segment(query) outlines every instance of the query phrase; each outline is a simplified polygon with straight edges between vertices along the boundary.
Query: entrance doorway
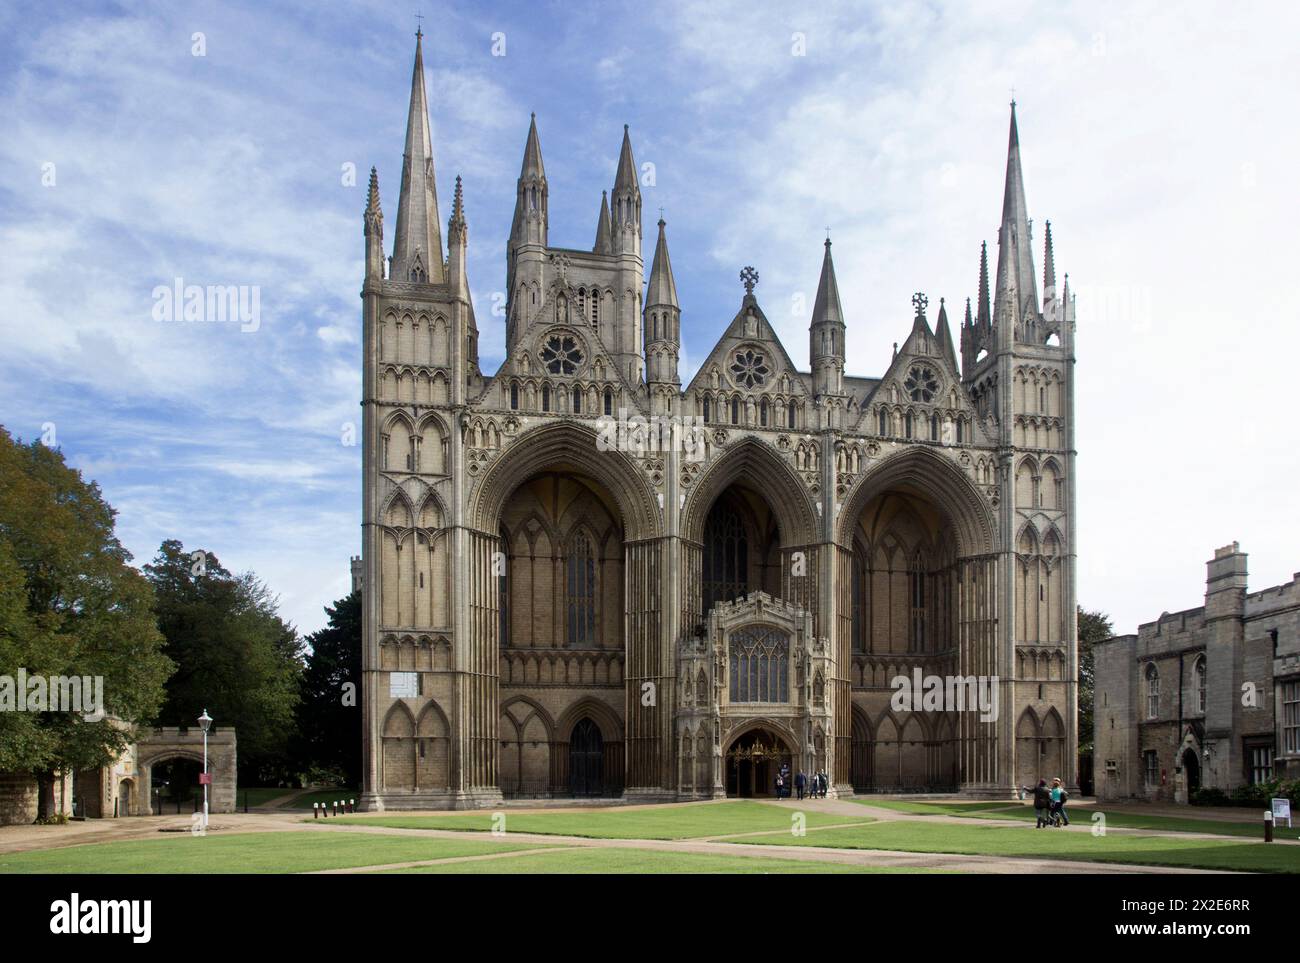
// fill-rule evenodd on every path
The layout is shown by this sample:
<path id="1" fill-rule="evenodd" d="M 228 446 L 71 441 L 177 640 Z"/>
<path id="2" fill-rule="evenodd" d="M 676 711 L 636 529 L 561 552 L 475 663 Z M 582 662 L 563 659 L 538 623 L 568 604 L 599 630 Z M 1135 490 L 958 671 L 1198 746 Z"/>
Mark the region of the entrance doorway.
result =
<path id="1" fill-rule="evenodd" d="M 125 779 L 120 781 L 115 816 L 127 816 L 131 814 L 131 782 Z"/>
<path id="2" fill-rule="evenodd" d="M 757 728 L 745 732 L 733 743 L 727 753 L 727 795 L 731 797 L 748 798 L 758 796 L 772 796 L 776 794 L 775 782 L 778 774 L 785 767 L 787 787 L 793 777 L 791 753 L 780 738 L 765 729 Z"/>
<path id="3" fill-rule="evenodd" d="M 569 740 L 569 762 L 570 788 L 574 796 L 600 796 L 603 789 L 603 758 L 604 754 L 603 739 L 600 730 L 590 718 L 584 718 L 575 725 Z"/>
<path id="4" fill-rule="evenodd" d="M 1201 779 L 1199 759 L 1194 749 L 1189 748 L 1184 753 L 1182 761 L 1187 792 L 1189 797 L 1201 787 Z"/>

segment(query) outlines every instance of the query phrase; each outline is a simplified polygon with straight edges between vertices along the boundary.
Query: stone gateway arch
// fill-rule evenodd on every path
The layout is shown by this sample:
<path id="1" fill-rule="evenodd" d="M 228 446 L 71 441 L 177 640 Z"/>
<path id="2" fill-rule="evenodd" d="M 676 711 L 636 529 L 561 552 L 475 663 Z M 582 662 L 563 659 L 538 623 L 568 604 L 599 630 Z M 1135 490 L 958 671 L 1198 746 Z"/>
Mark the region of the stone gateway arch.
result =
<path id="1" fill-rule="evenodd" d="M 846 317 L 827 240 L 809 327 L 809 371 L 798 370 L 760 304 L 757 272 L 746 268 L 733 317 L 717 319 L 717 343 L 685 386 L 680 379 L 681 310 L 662 219 L 646 275 L 641 194 L 626 128 L 612 188 L 601 197 L 591 249 L 551 246 L 548 229 L 549 193 L 536 117 L 527 132 L 505 265 L 504 360 L 494 374 L 482 371 L 466 264 L 469 233 L 466 200 L 457 179 L 443 246 L 420 43 L 417 39 L 403 171 L 389 259 L 378 177 L 372 172 L 364 220 L 363 342 L 363 699 L 366 808 L 456 808 L 494 805 L 504 796 L 675 800 L 770 794 L 778 771 L 827 772 L 832 793 L 942 791 L 1003 797 L 1032 774 L 1077 782 L 1072 298 L 1057 291 L 1050 228 L 1044 230 L 1041 296 L 1024 196 L 1014 105 L 995 274 L 981 249 L 977 292 L 953 336 L 946 306 L 918 294 L 899 322 L 904 338 L 878 378 L 845 374 Z M 991 717 L 939 700 L 897 701 L 898 679 L 987 682 L 998 709 Z M 690 443 L 652 427 L 681 426 Z"/>

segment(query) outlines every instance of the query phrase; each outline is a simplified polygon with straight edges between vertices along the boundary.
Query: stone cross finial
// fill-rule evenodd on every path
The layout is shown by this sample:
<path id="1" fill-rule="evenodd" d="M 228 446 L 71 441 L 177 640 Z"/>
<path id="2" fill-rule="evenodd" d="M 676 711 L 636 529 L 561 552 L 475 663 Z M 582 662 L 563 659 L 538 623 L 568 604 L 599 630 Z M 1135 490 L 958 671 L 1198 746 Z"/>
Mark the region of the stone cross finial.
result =
<path id="1" fill-rule="evenodd" d="M 917 313 L 917 317 L 925 317 L 925 311 L 928 304 L 928 298 L 921 292 L 916 292 L 911 299 Z"/>
<path id="2" fill-rule="evenodd" d="M 759 279 L 759 273 L 751 266 L 747 266 L 742 269 L 739 276 L 745 288 L 747 295 L 752 295 L 753 290 Z"/>

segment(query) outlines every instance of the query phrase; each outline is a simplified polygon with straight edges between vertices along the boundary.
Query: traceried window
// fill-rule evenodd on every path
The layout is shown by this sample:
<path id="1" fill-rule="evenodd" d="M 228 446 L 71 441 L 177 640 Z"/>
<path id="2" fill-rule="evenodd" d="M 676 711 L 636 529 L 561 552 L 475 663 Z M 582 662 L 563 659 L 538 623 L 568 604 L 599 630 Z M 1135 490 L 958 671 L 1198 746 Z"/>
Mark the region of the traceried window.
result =
<path id="1" fill-rule="evenodd" d="M 567 638 L 569 646 L 593 646 L 596 642 L 596 567 L 591 542 L 586 533 L 578 532 L 571 539 L 566 564 Z"/>
<path id="2" fill-rule="evenodd" d="M 1206 710 L 1206 683 L 1207 679 L 1206 670 L 1206 661 L 1203 656 L 1197 660 L 1195 668 L 1195 677 L 1197 689 L 1197 711 L 1203 714 Z"/>
<path id="3" fill-rule="evenodd" d="M 734 631 L 728 638 L 730 691 L 730 701 L 734 703 L 789 703 L 789 638 L 784 632 L 770 626 L 751 626 Z"/>
<path id="4" fill-rule="evenodd" d="M 765 385 L 769 370 L 764 355 L 749 348 L 736 353 L 731 369 L 733 379 L 737 385 L 751 390 Z"/>
<path id="5" fill-rule="evenodd" d="M 1156 719 L 1159 713 L 1159 673 L 1154 663 L 1149 663 L 1145 671 L 1146 689 L 1146 715 L 1148 719 Z"/>
<path id="6" fill-rule="evenodd" d="M 1300 682 L 1287 682 L 1282 685 L 1282 737 L 1283 751 L 1288 754 L 1300 753 Z"/>
<path id="7" fill-rule="evenodd" d="M 921 652 L 925 650 L 926 640 L 926 574 L 922 557 L 919 552 L 913 557 L 909 571 L 910 594 L 911 598 L 910 617 L 910 652 Z"/>
<path id="8" fill-rule="evenodd" d="M 710 511 L 705 524 L 702 566 L 703 611 L 706 615 L 716 603 L 732 601 L 748 592 L 748 543 L 745 528 L 740 515 L 729 505 L 719 501 Z"/>
<path id="9" fill-rule="evenodd" d="M 939 390 L 939 382 L 933 370 L 925 365 L 915 365 L 909 371 L 904 383 L 904 388 L 911 400 L 927 402 L 932 401 Z"/>
<path id="10" fill-rule="evenodd" d="M 570 375 L 574 374 L 583 361 L 583 354 L 575 338 L 568 336 L 551 336 L 541 350 L 541 358 L 548 372 L 555 374 Z"/>

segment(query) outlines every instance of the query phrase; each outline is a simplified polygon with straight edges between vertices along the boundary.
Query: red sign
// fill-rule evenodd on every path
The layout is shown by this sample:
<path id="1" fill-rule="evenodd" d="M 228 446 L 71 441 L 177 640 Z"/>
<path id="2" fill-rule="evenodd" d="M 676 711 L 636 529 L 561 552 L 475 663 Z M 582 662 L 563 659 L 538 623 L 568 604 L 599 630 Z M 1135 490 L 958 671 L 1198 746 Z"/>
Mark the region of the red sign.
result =
<path id="1" fill-rule="evenodd" d="M 210 785 L 212 782 L 212 777 L 211 773 L 199 773 L 199 785 Z"/>

